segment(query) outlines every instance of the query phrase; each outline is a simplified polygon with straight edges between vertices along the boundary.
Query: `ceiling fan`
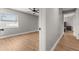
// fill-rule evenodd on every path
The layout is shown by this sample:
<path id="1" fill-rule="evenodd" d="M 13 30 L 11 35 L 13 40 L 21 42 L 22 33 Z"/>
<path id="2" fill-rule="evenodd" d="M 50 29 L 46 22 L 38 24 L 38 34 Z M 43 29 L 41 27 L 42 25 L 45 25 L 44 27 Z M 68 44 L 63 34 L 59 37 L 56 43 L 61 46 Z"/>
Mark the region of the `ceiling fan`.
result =
<path id="1" fill-rule="evenodd" d="M 37 8 L 29 8 L 33 13 L 34 14 L 39 13 L 39 9 Z"/>

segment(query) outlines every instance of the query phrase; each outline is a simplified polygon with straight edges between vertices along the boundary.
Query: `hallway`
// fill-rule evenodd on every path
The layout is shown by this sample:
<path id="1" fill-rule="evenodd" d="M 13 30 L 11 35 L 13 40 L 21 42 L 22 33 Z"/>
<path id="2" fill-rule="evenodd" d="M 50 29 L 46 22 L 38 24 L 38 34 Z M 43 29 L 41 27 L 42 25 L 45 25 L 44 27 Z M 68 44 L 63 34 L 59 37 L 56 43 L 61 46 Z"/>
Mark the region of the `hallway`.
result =
<path id="1" fill-rule="evenodd" d="M 63 37 L 58 44 L 55 50 L 56 51 L 79 51 L 79 40 L 78 40 L 74 37 L 72 32 L 65 32 Z"/>

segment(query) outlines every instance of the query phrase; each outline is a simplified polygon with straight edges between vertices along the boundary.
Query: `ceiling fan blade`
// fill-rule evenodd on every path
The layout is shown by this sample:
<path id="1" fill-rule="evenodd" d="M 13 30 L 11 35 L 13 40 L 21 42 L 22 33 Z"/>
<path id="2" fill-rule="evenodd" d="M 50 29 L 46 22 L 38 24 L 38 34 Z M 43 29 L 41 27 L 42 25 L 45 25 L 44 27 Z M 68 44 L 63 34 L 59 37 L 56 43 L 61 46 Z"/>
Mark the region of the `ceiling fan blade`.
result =
<path id="1" fill-rule="evenodd" d="M 39 13 L 39 11 L 36 11 L 36 13 Z"/>
<path id="2" fill-rule="evenodd" d="M 32 11 L 34 10 L 32 8 L 28 8 Z"/>

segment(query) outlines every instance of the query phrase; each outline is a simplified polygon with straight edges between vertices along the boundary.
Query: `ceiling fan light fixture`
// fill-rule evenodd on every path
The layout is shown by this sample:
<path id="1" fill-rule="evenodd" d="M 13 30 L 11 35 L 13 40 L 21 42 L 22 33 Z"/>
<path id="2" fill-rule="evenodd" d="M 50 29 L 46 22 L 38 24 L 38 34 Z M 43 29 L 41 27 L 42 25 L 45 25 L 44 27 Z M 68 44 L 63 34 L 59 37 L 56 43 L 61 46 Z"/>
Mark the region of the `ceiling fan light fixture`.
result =
<path id="1" fill-rule="evenodd" d="M 34 14 L 39 13 L 39 9 L 37 8 L 29 8 L 33 13 Z"/>

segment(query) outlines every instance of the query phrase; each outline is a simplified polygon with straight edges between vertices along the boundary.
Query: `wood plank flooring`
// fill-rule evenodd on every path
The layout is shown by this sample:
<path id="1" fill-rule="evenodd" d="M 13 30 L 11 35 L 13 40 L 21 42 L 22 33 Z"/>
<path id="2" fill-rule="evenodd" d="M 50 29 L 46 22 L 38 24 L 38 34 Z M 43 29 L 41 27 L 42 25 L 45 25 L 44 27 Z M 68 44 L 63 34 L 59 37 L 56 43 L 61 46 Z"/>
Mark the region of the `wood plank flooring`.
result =
<path id="1" fill-rule="evenodd" d="M 72 32 L 65 32 L 63 37 L 58 44 L 55 50 L 56 51 L 79 51 L 79 40 L 78 40 L 74 37 Z"/>
<path id="2" fill-rule="evenodd" d="M 39 33 L 37 32 L 32 32 L 34 33 L 25 34 L 12 37 L 1 39 L 0 40 L 0 51 L 37 51 L 39 46 Z"/>

